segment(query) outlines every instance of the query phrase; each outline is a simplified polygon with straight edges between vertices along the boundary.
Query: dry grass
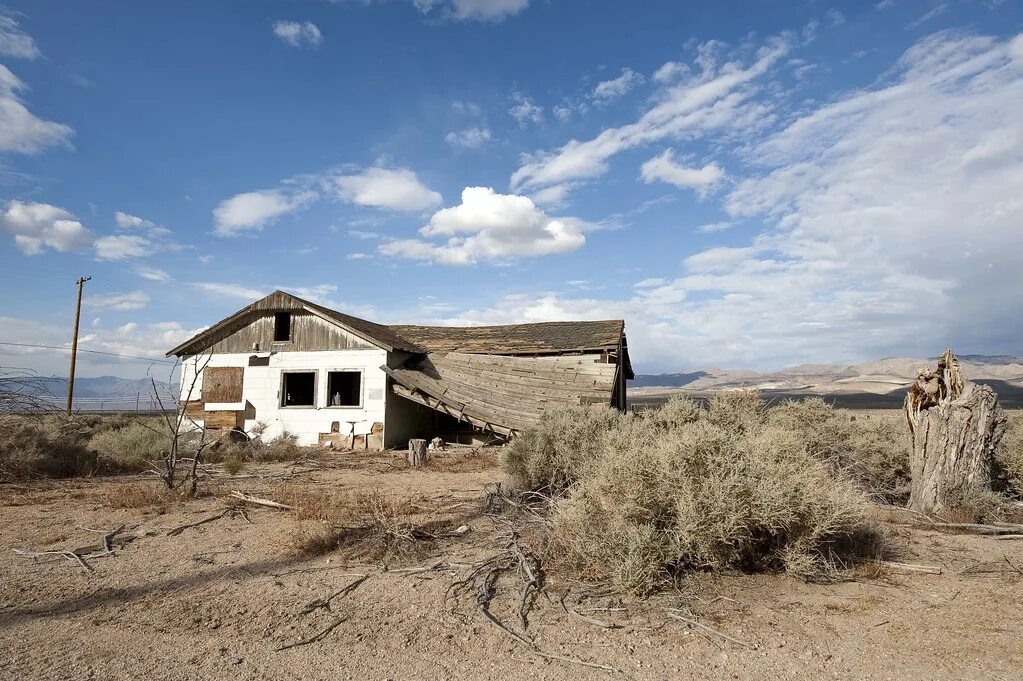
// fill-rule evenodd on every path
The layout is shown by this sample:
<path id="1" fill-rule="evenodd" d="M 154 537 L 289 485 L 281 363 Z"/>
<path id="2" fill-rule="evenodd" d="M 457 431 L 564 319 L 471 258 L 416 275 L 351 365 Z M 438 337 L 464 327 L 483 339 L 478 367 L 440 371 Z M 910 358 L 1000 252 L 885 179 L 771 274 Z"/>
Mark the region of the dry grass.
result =
<path id="1" fill-rule="evenodd" d="M 14 480 L 49 477 L 57 478 L 93 474 L 100 468 L 98 456 L 88 448 L 87 443 L 93 429 L 90 424 L 77 419 L 60 416 L 40 416 L 0 415 L 0 481 L 6 482 Z"/>
<path id="2" fill-rule="evenodd" d="M 705 410 L 680 398 L 638 417 L 581 409 L 546 416 L 538 429 L 510 446 L 505 461 L 515 482 L 552 496 L 551 554 L 587 578 L 606 580 L 622 590 L 645 592 L 662 586 L 681 573 L 696 570 L 784 571 L 812 579 L 833 576 L 858 557 L 878 554 L 883 544 L 874 526 L 864 518 L 867 499 L 853 480 L 810 451 L 801 432 L 772 423 L 757 393 L 739 392 L 718 396 Z M 557 429 L 572 424 L 564 440 Z"/>
<path id="3" fill-rule="evenodd" d="M 132 422 L 118 428 L 108 428 L 101 430 L 91 437 L 88 444 L 110 468 L 120 471 L 139 471 L 147 469 L 151 463 L 166 457 L 170 451 L 172 438 L 165 425 L 154 419 Z"/>
<path id="4" fill-rule="evenodd" d="M 180 497 L 177 492 L 170 490 L 162 483 L 150 482 L 119 484 L 105 493 L 105 504 L 111 508 L 128 509 L 134 509 L 158 506 L 165 507 L 178 501 Z"/>
<path id="5" fill-rule="evenodd" d="M 474 453 L 467 454 L 457 451 L 440 454 L 431 451 L 423 468 L 428 471 L 454 473 L 466 473 L 484 471 L 492 468 L 497 465 L 497 454 L 495 449 L 484 449 Z"/>
<path id="6" fill-rule="evenodd" d="M 366 560 L 406 560 L 418 557 L 430 542 L 432 536 L 421 528 L 431 525 L 421 515 L 421 510 L 412 499 L 389 497 L 378 492 L 337 493 L 308 490 L 296 485 L 286 485 L 278 488 L 268 495 L 272 499 L 292 506 L 295 517 L 303 523 L 299 531 L 288 540 L 288 551 L 299 554 L 316 555 L 340 549 L 347 558 Z"/>

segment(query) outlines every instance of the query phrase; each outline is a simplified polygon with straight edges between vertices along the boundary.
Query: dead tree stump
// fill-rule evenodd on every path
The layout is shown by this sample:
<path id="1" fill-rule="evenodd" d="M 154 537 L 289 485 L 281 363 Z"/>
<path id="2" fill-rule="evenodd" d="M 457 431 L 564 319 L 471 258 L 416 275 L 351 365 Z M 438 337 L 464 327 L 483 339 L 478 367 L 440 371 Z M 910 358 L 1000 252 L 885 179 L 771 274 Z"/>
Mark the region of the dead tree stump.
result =
<path id="1" fill-rule="evenodd" d="M 992 388 L 966 381 L 961 372 L 958 361 L 950 349 L 939 358 L 937 370 L 921 369 L 905 400 L 905 407 L 910 430 L 912 451 L 910 460 L 911 486 L 909 508 L 929 515 L 946 513 L 959 507 L 972 491 L 991 491 L 993 453 L 1006 427 L 1006 420 Z"/>
<path id="2" fill-rule="evenodd" d="M 428 441 L 424 439 L 411 439 L 409 442 L 409 447 L 407 456 L 407 460 L 410 467 L 418 468 L 425 464 L 427 459 Z"/>

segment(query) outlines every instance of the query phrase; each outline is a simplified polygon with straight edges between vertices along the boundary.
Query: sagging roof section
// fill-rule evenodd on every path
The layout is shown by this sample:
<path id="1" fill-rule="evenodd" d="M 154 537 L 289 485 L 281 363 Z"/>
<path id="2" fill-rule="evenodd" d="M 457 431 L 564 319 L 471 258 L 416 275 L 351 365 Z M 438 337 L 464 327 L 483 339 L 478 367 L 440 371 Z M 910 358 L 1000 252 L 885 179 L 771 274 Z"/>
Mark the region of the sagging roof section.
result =
<path id="1" fill-rule="evenodd" d="M 407 325 L 396 325 L 389 327 L 403 337 L 430 352 L 455 352 L 501 354 L 537 354 L 576 351 L 595 351 L 616 350 L 624 332 L 624 320 L 604 320 L 595 321 L 554 322 L 490 326 L 454 327 L 438 327 Z"/>
<path id="2" fill-rule="evenodd" d="M 602 362 L 600 354 L 544 357 L 521 357 L 453 352 L 439 352 L 412 359 L 400 368 L 381 367 L 395 382 L 391 389 L 397 394 L 487 430 L 506 436 L 512 436 L 538 422 L 542 413 L 552 407 L 586 404 L 610 404 L 618 366 Z"/>

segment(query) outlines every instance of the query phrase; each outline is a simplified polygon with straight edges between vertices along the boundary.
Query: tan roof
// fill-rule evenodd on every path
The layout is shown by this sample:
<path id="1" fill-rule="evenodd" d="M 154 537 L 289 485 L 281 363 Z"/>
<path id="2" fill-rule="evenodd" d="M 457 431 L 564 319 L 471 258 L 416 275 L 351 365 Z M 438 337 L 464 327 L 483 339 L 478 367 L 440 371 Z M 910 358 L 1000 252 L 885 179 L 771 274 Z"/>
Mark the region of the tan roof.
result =
<path id="1" fill-rule="evenodd" d="M 624 320 L 604 320 L 600 321 L 551 322 L 492 326 L 442 327 L 407 325 L 394 325 L 390 327 L 397 334 L 430 352 L 444 352 L 459 351 L 473 353 L 508 354 L 539 354 L 550 352 L 617 349 L 624 331 Z"/>

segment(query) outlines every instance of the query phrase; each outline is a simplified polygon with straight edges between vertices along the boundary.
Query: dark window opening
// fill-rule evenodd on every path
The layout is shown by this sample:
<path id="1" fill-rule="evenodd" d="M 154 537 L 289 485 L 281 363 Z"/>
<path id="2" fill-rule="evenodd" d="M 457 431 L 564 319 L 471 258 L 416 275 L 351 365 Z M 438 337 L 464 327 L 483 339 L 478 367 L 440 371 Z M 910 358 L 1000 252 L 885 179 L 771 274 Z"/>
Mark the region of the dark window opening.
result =
<path id="1" fill-rule="evenodd" d="M 315 372 L 290 372 L 283 374 L 282 380 L 281 403 L 282 407 L 295 406 L 315 406 Z"/>
<path id="2" fill-rule="evenodd" d="M 328 373 L 328 405 L 332 407 L 356 407 L 361 406 L 361 383 L 362 373 L 358 371 L 333 371 Z"/>
<path id="3" fill-rule="evenodd" d="M 275 314 L 274 337 L 275 342 L 291 341 L 291 323 L 292 317 L 291 313 L 285 312 Z"/>

